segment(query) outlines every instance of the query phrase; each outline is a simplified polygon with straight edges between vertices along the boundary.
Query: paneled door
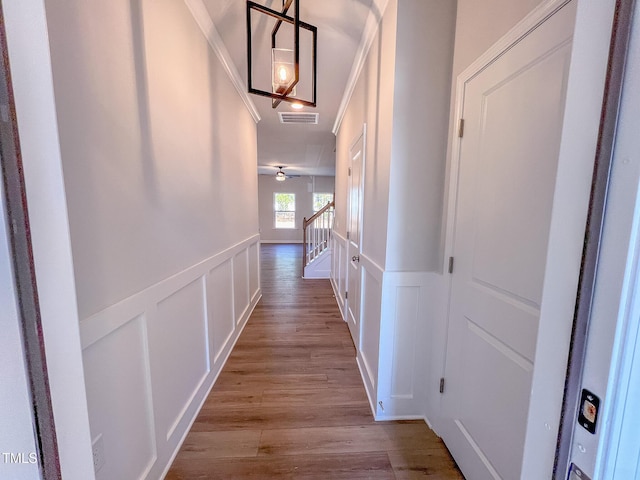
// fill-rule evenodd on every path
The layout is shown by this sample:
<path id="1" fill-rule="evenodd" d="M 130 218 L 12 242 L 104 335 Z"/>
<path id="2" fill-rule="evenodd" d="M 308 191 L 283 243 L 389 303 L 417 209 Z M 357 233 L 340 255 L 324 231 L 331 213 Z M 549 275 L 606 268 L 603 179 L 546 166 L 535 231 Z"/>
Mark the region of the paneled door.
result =
<path id="1" fill-rule="evenodd" d="M 451 288 L 443 409 L 445 416 L 443 438 L 466 477 L 471 480 L 520 479 L 538 330 L 542 303 L 542 294 L 558 163 L 575 12 L 575 1 L 561 9 L 482 69 L 465 84 L 463 109 L 464 129 L 460 147 L 453 253 L 454 259 Z"/>
<path id="2" fill-rule="evenodd" d="M 364 150 L 366 133 L 366 127 L 363 127 L 363 131 L 354 142 L 350 150 L 350 157 L 348 177 L 348 219 L 347 234 L 348 238 L 347 259 L 347 321 L 355 346 L 359 350 L 360 333 L 361 275 L 360 263 L 362 219 Z"/>

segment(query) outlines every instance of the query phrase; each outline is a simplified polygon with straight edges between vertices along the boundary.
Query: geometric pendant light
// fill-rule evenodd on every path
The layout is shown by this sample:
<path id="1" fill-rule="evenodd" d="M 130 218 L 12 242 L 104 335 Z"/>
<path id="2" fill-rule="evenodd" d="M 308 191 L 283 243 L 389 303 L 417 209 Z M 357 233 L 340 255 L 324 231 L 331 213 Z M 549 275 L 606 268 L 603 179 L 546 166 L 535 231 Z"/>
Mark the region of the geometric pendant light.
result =
<path id="1" fill-rule="evenodd" d="M 282 12 L 277 11 L 247 0 L 247 50 L 248 72 L 248 92 L 254 94 L 272 98 L 272 107 L 275 108 L 283 101 L 300 104 L 312 107 L 316 107 L 316 67 L 317 45 L 317 27 L 299 20 L 299 0 L 283 0 Z M 267 91 L 254 86 L 252 71 L 253 50 L 252 39 L 252 11 L 263 14 L 276 20 L 275 25 L 271 33 L 271 55 L 270 64 L 271 90 Z M 310 31 L 312 36 L 311 55 L 311 88 L 312 98 L 305 100 L 296 97 L 296 87 L 300 80 L 300 28 Z M 278 36 L 283 22 L 293 26 L 293 49 L 279 47 Z M 292 3 L 294 13 L 293 17 L 287 15 Z"/>

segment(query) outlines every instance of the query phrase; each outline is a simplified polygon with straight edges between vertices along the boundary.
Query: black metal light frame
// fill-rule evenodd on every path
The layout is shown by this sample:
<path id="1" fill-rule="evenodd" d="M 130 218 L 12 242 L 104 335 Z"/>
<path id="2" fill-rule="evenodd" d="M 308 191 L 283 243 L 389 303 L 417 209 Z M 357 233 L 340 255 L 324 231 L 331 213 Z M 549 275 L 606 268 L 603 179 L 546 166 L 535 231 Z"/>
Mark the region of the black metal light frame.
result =
<path id="1" fill-rule="evenodd" d="M 299 0 L 283 0 L 283 10 L 280 12 L 258 4 L 250 0 L 247 0 L 246 18 L 247 24 L 247 48 L 248 70 L 248 92 L 254 94 L 272 98 L 272 108 L 276 108 L 282 101 L 300 104 L 311 107 L 316 107 L 316 77 L 317 55 L 317 27 L 299 20 Z M 272 31 L 271 36 L 272 49 L 276 47 L 276 36 L 283 21 L 294 25 L 294 79 L 284 92 L 280 93 L 269 92 L 255 88 L 252 82 L 252 46 L 251 9 L 275 18 L 277 22 Z M 312 100 L 305 100 L 289 96 L 299 80 L 300 36 L 300 27 L 310 31 L 312 35 Z M 294 17 L 286 15 L 292 4 L 294 4 Z"/>

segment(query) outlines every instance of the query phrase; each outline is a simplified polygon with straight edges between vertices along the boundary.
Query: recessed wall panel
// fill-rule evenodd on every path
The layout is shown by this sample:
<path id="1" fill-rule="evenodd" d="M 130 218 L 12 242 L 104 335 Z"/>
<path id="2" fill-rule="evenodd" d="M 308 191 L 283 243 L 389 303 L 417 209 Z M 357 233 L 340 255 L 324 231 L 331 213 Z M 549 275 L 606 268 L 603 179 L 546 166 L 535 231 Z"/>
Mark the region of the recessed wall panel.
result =
<path id="1" fill-rule="evenodd" d="M 361 322 L 361 350 L 372 385 L 377 387 L 379 346 L 380 334 L 381 302 L 381 282 L 370 272 L 366 268 L 362 267 L 362 299 Z"/>
<path id="2" fill-rule="evenodd" d="M 391 397 L 413 398 L 414 388 L 415 349 L 416 347 L 417 327 L 420 320 L 419 315 L 419 303 L 420 287 L 396 287 L 396 295 L 395 316 L 393 320 L 395 324 L 394 341 L 392 361 L 391 392 Z"/>
<path id="3" fill-rule="evenodd" d="M 227 260 L 210 272 L 207 284 L 207 293 L 209 320 L 209 330 L 211 350 L 211 359 L 215 363 L 235 328 L 233 302 L 232 265 L 231 260 Z"/>
<path id="4" fill-rule="evenodd" d="M 235 255 L 233 262 L 234 297 L 234 299 L 236 322 L 239 323 L 242 319 L 243 314 L 249 305 L 249 293 L 248 262 L 247 250 L 245 250 Z"/>
<path id="5" fill-rule="evenodd" d="M 249 266 L 249 288 L 250 298 L 252 299 L 255 295 L 260 287 L 259 268 L 259 250 L 258 243 L 255 243 L 250 246 L 248 250 Z"/>
<path id="6" fill-rule="evenodd" d="M 136 317 L 88 347 L 83 352 L 87 398 L 90 420 L 92 440 L 100 436 L 104 451 L 105 465 L 98 473 L 97 480 L 123 479 L 127 478 L 134 479 L 140 478 L 156 457 L 150 385 L 148 375 L 143 317 Z"/>
<path id="7" fill-rule="evenodd" d="M 154 378 L 154 394 L 158 408 L 158 416 L 161 422 L 160 430 L 165 432 L 169 437 L 204 377 L 209 372 L 207 322 L 206 322 L 203 280 L 200 278 L 184 287 L 162 301 L 158 304 L 156 317 L 150 326 L 150 348 L 152 371 Z"/>

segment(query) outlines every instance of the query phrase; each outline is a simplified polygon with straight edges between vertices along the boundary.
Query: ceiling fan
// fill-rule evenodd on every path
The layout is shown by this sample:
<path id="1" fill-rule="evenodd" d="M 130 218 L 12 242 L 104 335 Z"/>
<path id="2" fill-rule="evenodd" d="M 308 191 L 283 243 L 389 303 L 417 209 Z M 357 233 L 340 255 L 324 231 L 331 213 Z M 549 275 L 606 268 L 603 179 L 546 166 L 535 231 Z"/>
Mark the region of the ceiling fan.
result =
<path id="1" fill-rule="evenodd" d="M 286 174 L 283 170 L 284 166 L 276 166 L 274 167 L 278 169 L 275 176 L 277 181 L 284 181 L 288 178 L 298 178 L 302 175 L 296 175 Z"/>

